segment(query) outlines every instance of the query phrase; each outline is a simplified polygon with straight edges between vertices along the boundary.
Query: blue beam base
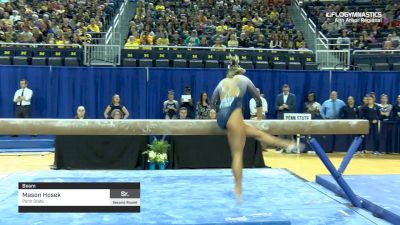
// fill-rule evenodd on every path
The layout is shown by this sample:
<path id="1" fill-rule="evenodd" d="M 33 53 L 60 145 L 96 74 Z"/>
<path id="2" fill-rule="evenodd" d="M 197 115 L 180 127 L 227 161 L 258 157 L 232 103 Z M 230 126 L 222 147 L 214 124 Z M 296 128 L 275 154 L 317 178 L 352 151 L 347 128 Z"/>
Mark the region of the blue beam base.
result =
<path id="1" fill-rule="evenodd" d="M 314 150 L 333 177 L 338 184 L 342 189 L 352 204 L 352 205 L 356 207 L 360 207 L 362 206 L 362 202 L 355 194 L 350 187 L 346 182 L 342 176 L 342 175 L 343 174 L 338 171 L 330 160 L 325 151 L 318 142 L 315 138 L 308 137 L 308 141 L 313 150 Z M 353 156 L 359 145 L 361 143 L 360 138 L 362 142 L 362 137 L 359 137 L 360 139 L 355 139 L 352 144 L 350 148 L 351 152 L 349 150 L 342 163 L 344 169 L 350 161 L 351 157 Z"/>

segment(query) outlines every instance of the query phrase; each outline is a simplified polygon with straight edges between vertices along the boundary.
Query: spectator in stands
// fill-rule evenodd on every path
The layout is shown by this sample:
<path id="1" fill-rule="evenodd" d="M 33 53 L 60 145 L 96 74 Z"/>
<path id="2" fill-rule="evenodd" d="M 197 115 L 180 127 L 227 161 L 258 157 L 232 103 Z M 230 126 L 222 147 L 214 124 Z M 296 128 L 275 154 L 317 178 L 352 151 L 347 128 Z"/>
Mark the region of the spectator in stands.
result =
<path id="1" fill-rule="evenodd" d="M 76 114 L 74 118 L 77 119 L 86 119 L 85 112 L 86 114 L 85 107 L 83 106 L 78 106 L 77 111 L 76 109 Z"/>
<path id="2" fill-rule="evenodd" d="M 324 119 L 338 119 L 341 108 L 345 106 L 345 103 L 341 100 L 337 98 L 337 93 L 336 91 L 332 91 L 330 95 L 330 99 L 327 100 L 322 104 L 321 109 L 321 117 Z"/>
<path id="3" fill-rule="evenodd" d="M 209 113 L 209 119 L 215 120 L 217 116 L 217 114 L 215 110 L 216 109 L 211 109 Z"/>
<path id="4" fill-rule="evenodd" d="M 257 38 L 254 43 L 254 47 L 257 48 L 264 48 L 268 47 L 266 45 L 266 41 L 264 35 L 260 34 L 262 35 L 257 36 Z M 279 42 L 282 46 L 282 42 L 280 41 Z"/>
<path id="5" fill-rule="evenodd" d="M 367 39 L 369 43 L 376 43 L 377 41 L 375 37 L 375 33 L 373 32 L 371 32 L 368 36 L 368 38 Z"/>
<path id="6" fill-rule="evenodd" d="M 226 25 L 224 20 L 222 20 L 220 21 L 218 27 L 217 25 L 215 29 L 218 33 L 219 32 L 222 34 L 226 33 L 228 29 L 228 26 Z"/>
<path id="7" fill-rule="evenodd" d="M 385 50 L 392 50 L 394 49 L 393 44 L 391 38 L 392 37 L 387 37 L 386 41 L 383 43 L 383 45 L 382 49 Z"/>
<path id="8" fill-rule="evenodd" d="M 200 47 L 209 47 L 208 41 L 206 36 L 202 36 L 201 40 L 200 41 Z"/>
<path id="9" fill-rule="evenodd" d="M 250 47 L 251 43 L 249 37 L 245 34 L 247 33 L 242 32 L 240 35 L 239 41 L 238 42 L 240 47 L 246 48 Z"/>
<path id="10" fill-rule="evenodd" d="M 306 102 L 304 104 L 304 108 L 302 112 L 311 114 L 311 118 L 313 119 L 317 119 L 321 118 L 320 115 L 320 113 L 321 105 L 317 102 L 316 97 L 316 93 L 314 92 L 309 92 L 307 96 Z"/>
<path id="11" fill-rule="evenodd" d="M 208 97 L 206 92 L 202 92 L 200 96 L 200 99 L 196 106 L 196 119 L 207 119 L 209 118 L 210 106 L 208 101 Z"/>
<path id="12" fill-rule="evenodd" d="M 302 49 L 300 48 L 304 49 L 305 47 L 305 43 L 303 37 L 299 37 L 295 40 L 294 44 L 296 49 Z"/>
<path id="13" fill-rule="evenodd" d="M 29 118 L 30 116 L 30 112 L 31 100 L 33 95 L 33 91 L 32 90 L 28 88 L 28 83 L 26 79 L 21 79 L 19 82 L 20 88 L 15 92 L 14 96 L 13 101 L 16 105 L 16 118 Z"/>
<path id="14" fill-rule="evenodd" d="M 336 35 L 337 35 L 337 34 L 339 30 L 339 28 L 337 24 L 330 18 L 328 18 L 321 26 L 327 33 L 329 36 Z"/>
<path id="15" fill-rule="evenodd" d="M 111 118 L 115 118 L 109 113 L 117 109 L 118 110 L 123 113 L 121 116 L 122 117 L 125 119 L 126 119 L 129 117 L 129 113 L 125 106 L 121 105 L 120 102 L 120 97 L 118 94 L 114 94 L 116 95 L 113 95 L 110 105 L 107 106 L 104 112 L 104 115 L 105 119 Z"/>
<path id="16" fill-rule="evenodd" d="M 251 21 L 247 21 L 246 23 L 247 24 L 242 27 L 242 32 L 249 33 L 253 33 L 255 29 Z"/>
<path id="17" fill-rule="evenodd" d="M 186 116 L 188 116 L 188 112 L 187 108 L 183 107 L 182 106 L 179 110 L 179 119 L 190 119 Z"/>
<path id="18" fill-rule="evenodd" d="M 288 84 L 284 84 L 282 87 L 282 93 L 277 96 L 276 99 L 275 104 L 276 102 L 275 109 L 277 112 L 277 118 L 279 119 L 283 119 L 284 117 L 284 113 L 293 113 L 295 112 L 296 102 L 296 96 L 288 91 L 290 91 L 290 88 Z"/>
<path id="19" fill-rule="evenodd" d="M 214 43 L 215 43 L 217 39 L 219 39 L 223 42 L 225 42 L 225 38 L 224 34 L 220 31 L 217 31 L 215 35 L 211 36 L 213 37 L 211 38 Z"/>
<path id="20" fill-rule="evenodd" d="M 360 35 L 358 39 L 354 39 L 354 41 L 352 43 L 352 48 L 355 49 L 360 49 L 360 50 L 364 49 L 368 49 L 368 43 L 366 39 L 361 35 Z"/>
<path id="21" fill-rule="evenodd" d="M 179 103 L 174 98 L 174 91 L 170 90 L 168 93 L 168 98 L 163 104 L 163 111 L 165 114 L 165 119 L 176 119 L 177 117 L 177 112 L 179 107 Z"/>
<path id="22" fill-rule="evenodd" d="M 237 39 L 236 34 L 232 34 L 228 37 L 230 37 L 230 40 L 228 42 L 228 47 L 231 48 L 237 48 L 239 45 L 239 43 Z"/>
<path id="23" fill-rule="evenodd" d="M 353 97 L 351 96 L 350 95 L 347 99 L 347 104 L 343 107 L 341 109 L 339 113 L 339 118 L 342 119 L 357 119 L 359 116 L 359 110 L 355 105 L 355 101 Z"/>
<path id="24" fill-rule="evenodd" d="M 383 120 L 389 120 L 391 114 L 392 108 L 393 108 L 391 104 L 388 103 L 388 96 L 386 94 L 382 94 L 380 98 L 380 104 L 378 104 L 380 112 L 380 119 Z"/>
<path id="25" fill-rule="evenodd" d="M 215 41 L 215 43 L 212 47 L 211 51 L 224 51 L 226 50 L 226 46 L 223 44 L 221 39 L 219 38 L 218 37 Z"/>
<path id="26" fill-rule="evenodd" d="M 360 111 L 360 118 L 363 119 L 369 120 L 370 122 L 369 134 L 367 134 L 366 139 L 366 149 L 369 150 L 373 151 L 374 154 L 379 154 L 378 149 L 379 144 L 378 135 L 378 131 L 379 111 L 380 113 L 379 107 L 374 104 L 373 98 L 370 94 L 367 97 L 367 105 L 362 107 Z"/>
<path id="27" fill-rule="evenodd" d="M 160 46 L 167 46 L 169 45 L 169 41 L 168 37 L 167 37 L 165 32 L 161 32 L 159 37 L 157 39 L 156 44 Z"/>
<path id="28" fill-rule="evenodd" d="M 336 47 L 338 50 L 343 49 L 348 47 L 346 45 L 350 44 L 350 38 L 347 37 L 347 34 L 345 30 L 342 30 L 341 36 L 338 37 L 336 43 L 338 46 Z"/>
<path id="29" fill-rule="evenodd" d="M 250 115 L 250 119 L 257 119 L 257 111 L 256 102 L 254 98 L 251 98 L 249 102 Z M 260 96 L 262 103 L 262 118 L 265 119 L 266 119 L 266 115 L 268 112 L 268 104 L 265 98 L 264 99 L 264 95 L 260 93 L 260 89 L 257 88 L 257 92 L 261 95 Z"/>
<path id="30" fill-rule="evenodd" d="M 282 47 L 282 40 L 281 42 L 278 38 L 278 35 L 277 34 L 273 34 L 271 37 L 271 39 L 269 45 L 270 48 L 276 48 L 278 49 Z"/>
<path id="31" fill-rule="evenodd" d="M 400 121 L 400 95 L 397 96 L 397 101 L 393 108 L 392 115 L 392 120 L 396 121 Z"/>
<path id="32" fill-rule="evenodd" d="M 124 46 L 124 49 L 138 49 L 140 44 L 140 37 L 137 36 L 136 39 L 135 36 L 131 35 L 127 41 Z M 137 35 L 137 31 L 136 34 Z"/>
<path id="33" fill-rule="evenodd" d="M 193 103 L 193 99 L 191 93 L 191 88 L 187 86 L 184 89 L 183 95 L 182 95 L 180 103 L 180 107 L 182 108 L 182 107 L 186 109 L 188 116 L 189 119 L 194 119 L 195 117 L 195 107 Z"/>
<path id="34" fill-rule="evenodd" d="M 89 32 L 98 33 L 100 32 L 100 26 L 99 28 L 98 24 L 94 18 L 92 18 L 91 20 L 90 18 L 90 23 L 87 27 L 87 28 Z"/>
<path id="35" fill-rule="evenodd" d="M 398 47 L 400 43 L 400 38 L 397 34 L 396 30 L 393 30 L 391 34 L 391 39 L 393 43 L 394 47 Z"/>
<path id="36" fill-rule="evenodd" d="M 171 40 L 170 42 L 172 46 L 178 46 L 182 44 L 182 40 L 178 32 L 178 31 L 175 30 L 173 34 L 171 36 Z"/>
<path id="37" fill-rule="evenodd" d="M 153 45 L 154 43 L 154 34 L 151 30 L 151 33 L 146 32 L 148 31 L 143 31 L 140 36 L 140 39 L 141 45 Z"/>
<path id="38" fill-rule="evenodd" d="M 190 33 L 192 34 L 186 38 L 185 41 L 185 45 L 190 47 L 195 46 L 199 46 L 200 44 L 200 40 L 197 36 L 197 32 L 198 31 L 194 30 Z"/>
<path id="39" fill-rule="evenodd" d="M 122 119 L 122 114 L 123 114 L 121 110 L 117 109 L 113 109 L 115 110 L 112 110 L 110 115 L 112 119 Z"/>
<path id="40" fill-rule="evenodd" d="M 255 27 L 261 27 L 264 21 L 259 15 L 258 13 L 255 13 L 253 19 L 251 20 Z"/>

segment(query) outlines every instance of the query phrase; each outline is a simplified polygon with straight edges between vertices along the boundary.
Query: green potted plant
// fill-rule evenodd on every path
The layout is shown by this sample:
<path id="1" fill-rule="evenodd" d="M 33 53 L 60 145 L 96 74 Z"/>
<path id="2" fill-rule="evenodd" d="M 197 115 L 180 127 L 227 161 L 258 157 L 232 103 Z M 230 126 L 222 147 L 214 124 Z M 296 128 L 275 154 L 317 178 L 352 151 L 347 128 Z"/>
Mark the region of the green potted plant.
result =
<path id="1" fill-rule="evenodd" d="M 160 170 L 166 169 L 165 168 L 168 161 L 168 157 L 167 153 L 169 149 L 170 145 L 169 143 L 163 140 L 160 140 L 154 139 L 152 143 L 147 145 L 148 149 L 142 153 L 148 155 L 149 170 L 154 170 L 157 164 Z"/>

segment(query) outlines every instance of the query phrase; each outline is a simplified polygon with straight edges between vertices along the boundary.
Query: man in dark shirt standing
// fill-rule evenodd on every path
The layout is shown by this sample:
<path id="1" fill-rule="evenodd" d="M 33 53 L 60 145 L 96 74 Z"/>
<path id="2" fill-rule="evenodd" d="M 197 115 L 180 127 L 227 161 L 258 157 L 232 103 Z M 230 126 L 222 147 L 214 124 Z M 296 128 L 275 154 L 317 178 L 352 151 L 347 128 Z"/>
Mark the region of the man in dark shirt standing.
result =
<path id="1" fill-rule="evenodd" d="M 277 96 L 276 99 L 276 106 L 275 108 L 277 112 L 277 118 L 279 119 L 283 119 L 284 117 L 284 113 L 293 113 L 295 112 L 296 102 L 296 96 L 288 91 L 290 91 L 289 85 L 285 84 L 284 84 L 282 88 L 282 93 Z"/>

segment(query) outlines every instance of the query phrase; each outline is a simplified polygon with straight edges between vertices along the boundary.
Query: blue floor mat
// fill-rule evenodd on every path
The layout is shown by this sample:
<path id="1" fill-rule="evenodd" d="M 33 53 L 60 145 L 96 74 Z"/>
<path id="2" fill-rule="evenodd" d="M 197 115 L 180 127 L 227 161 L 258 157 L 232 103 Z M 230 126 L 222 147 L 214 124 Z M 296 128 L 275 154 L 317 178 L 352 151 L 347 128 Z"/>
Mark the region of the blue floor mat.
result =
<path id="1" fill-rule="evenodd" d="M 300 179 L 283 169 L 248 169 L 244 171 L 243 200 L 241 205 L 236 204 L 233 193 L 233 180 L 230 170 L 226 169 L 210 170 L 177 170 L 155 171 L 50 171 L 22 173 L 14 174 L 0 179 L 0 225 L 51 224 L 55 225 L 108 224 L 130 225 L 135 224 L 282 224 L 305 225 L 355 225 L 388 224 L 384 221 L 377 223 L 372 221 L 349 206 L 338 201 L 315 188 L 311 184 Z M 141 213 L 18 213 L 17 204 L 17 182 L 107 182 L 141 182 Z"/>
<path id="2" fill-rule="evenodd" d="M 21 136 L 8 136 L 2 135 L 0 138 L 0 153 L 17 152 L 54 152 L 54 148 L 55 138 L 56 137 L 48 135 L 30 136 L 23 135 Z"/>
<path id="3" fill-rule="evenodd" d="M 363 201 L 363 207 L 378 216 L 394 224 L 400 224 L 400 175 L 354 175 L 350 176 L 343 176 L 358 197 L 359 196 Z M 343 196 L 343 193 L 331 176 L 323 175 L 317 175 L 316 182 L 323 186 L 340 195 Z"/>

